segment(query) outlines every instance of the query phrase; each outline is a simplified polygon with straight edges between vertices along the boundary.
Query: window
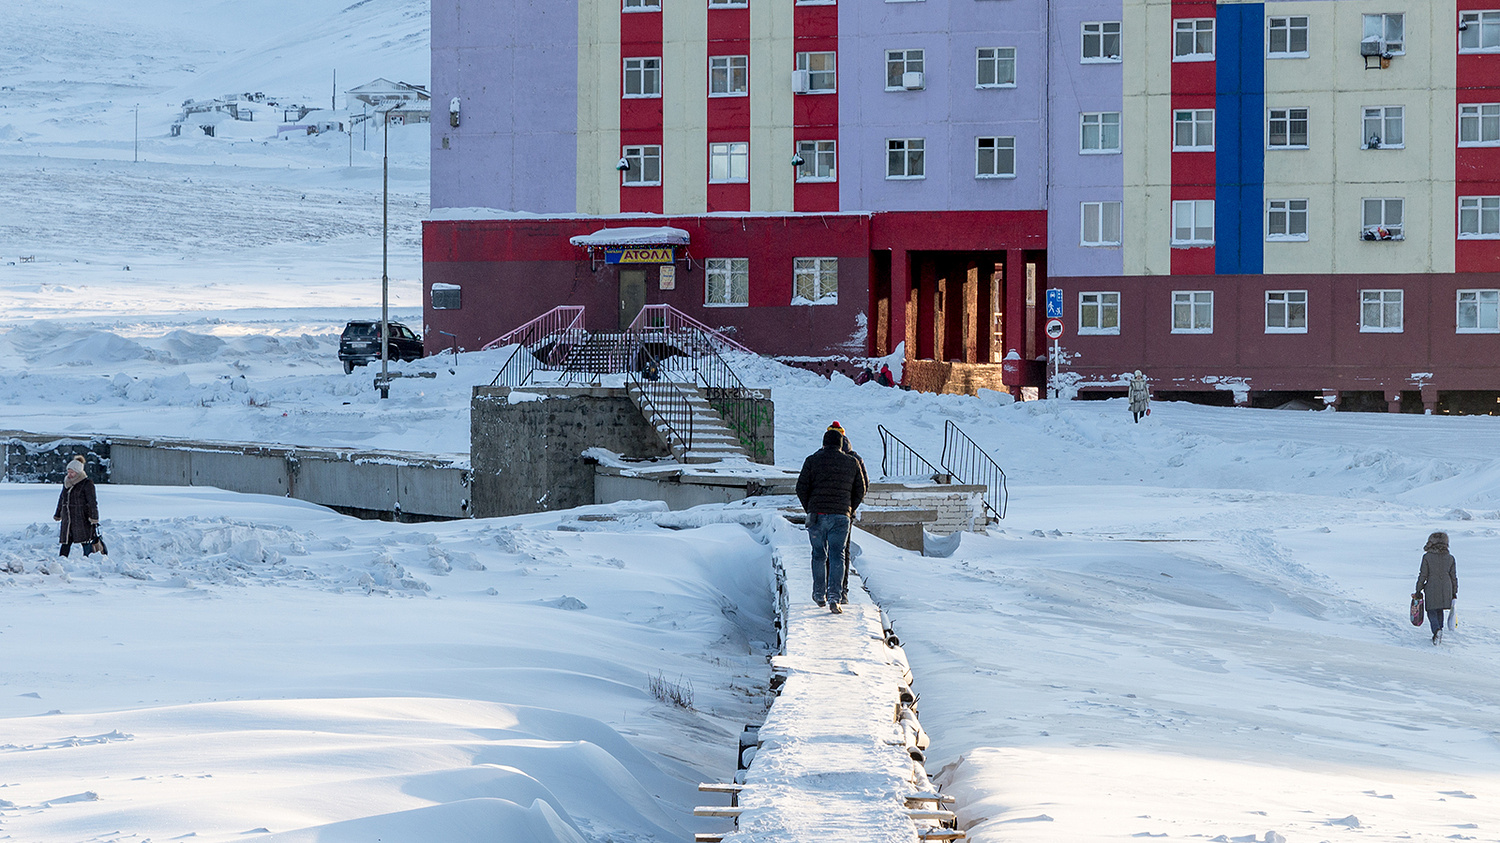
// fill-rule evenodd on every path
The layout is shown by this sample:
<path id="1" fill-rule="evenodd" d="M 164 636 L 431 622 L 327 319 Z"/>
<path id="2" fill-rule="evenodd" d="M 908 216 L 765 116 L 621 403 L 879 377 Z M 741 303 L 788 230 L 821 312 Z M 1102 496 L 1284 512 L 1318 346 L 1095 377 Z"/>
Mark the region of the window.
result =
<path id="1" fill-rule="evenodd" d="M 743 182 L 748 181 L 748 142 L 730 142 L 728 143 L 714 143 L 709 146 L 710 169 L 709 178 L 710 183 Z"/>
<path id="2" fill-rule="evenodd" d="M 1460 13 L 1459 52 L 1493 52 L 1500 51 L 1500 11 L 1474 11 Z"/>
<path id="3" fill-rule="evenodd" d="M 920 49 L 886 51 L 886 90 L 917 90 L 926 87 L 923 74 L 924 62 L 924 51 Z"/>
<path id="4" fill-rule="evenodd" d="M 837 304 L 838 262 L 836 258 L 799 258 L 794 258 L 794 283 L 792 304 Z"/>
<path id="5" fill-rule="evenodd" d="M 1193 333 L 1206 334 L 1213 332 L 1213 291 L 1173 291 L 1172 333 Z"/>
<path id="6" fill-rule="evenodd" d="M 626 12 L 639 12 L 652 11 L 657 12 L 661 11 L 660 0 L 623 0 L 622 10 Z"/>
<path id="7" fill-rule="evenodd" d="M 796 54 L 796 69 L 806 74 L 806 91 L 810 93 L 836 92 L 836 52 L 804 52 Z"/>
<path id="8" fill-rule="evenodd" d="M 1403 290 L 1361 290 L 1361 313 L 1360 332 L 1387 332 L 1398 333 L 1402 331 L 1403 297 Z"/>
<path id="9" fill-rule="evenodd" d="M 836 180 L 836 142 L 831 140 L 798 141 L 796 154 L 803 160 L 797 169 L 796 180 L 803 182 L 831 182 Z"/>
<path id="10" fill-rule="evenodd" d="M 1378 41 L 1383 45 L 1384 51 L 1395 55 L 1404 54 L 1404 14 L 1397 13 L 1393 14 L 1363 14 L 1363 42 Z"/>
<path id="11" fill-rule="evenodd" d="M 434 310 L 441 309 L 461 309 L 461 286 L 447 283 L 433 283 L 431 287 L 431 305 Z"/>
<path id="12" fill-rule="evenodd" d="M 1086 63 L 1116 63 L 1121 61 L 1121 21 L 1108 21 L 1104 22 L 1082 22 L 1082 53 L 1081 62 Z"/>
<path id="13" fill-rule="evenodd" d="M 661 60 L 658 56 L 651 58 L 624 58 L 624 97 L 629 98 L 659 98 L 661 94 Z"/>
<path id="14" fill-rule="evenodd" d="M 1463 239 L 1500 239 L 1500 196 L 1465 196 L 1458 199 L 1458 238 Z"/>
<path id="15" fill-rule="evenodd" d="M 1269 148 L 1308 148 L 1308 108 L 1273 108 L 1269 110 L 1267 143 Z"/>
<path id="16" fill-rule="evenodd" d="M 1119 153 L 1121 149 L 1121 116 L 1119 112 L 1105 112 L 1101 113 L 1081 113 L 1081 137 L 1080 152 L 1084 154 L 1106 154 Z"/>
<path id="17" fill-rule="evenodd" d="M 1179 110 L 1174 112 L 1174 151 L 1214 151 L 1214 109 L 1203 110 Z"/>
<path id="18" fill-rule="evenodd" d="M 925 139 L 888 139 L 887 144 L 887 156 L 888 162 L 887 179 L 920 179 L 925 177 L 925 164 L 924 157 Z"/>
<path id="19" fill-rule="evenodd" d="M 1457 295 L 1457 333 L 1500 333 L 1500 289 L 1475 289 L 1473 290 L 1458 290 Z"/>
<path id="20" fill-rule="evenodd" d="M 1266 241 L 1308 241 L 1308 217 L 1307 213 L 1308 199 L 1274 199 L 1268 201 L 1266 236 Z"/>
<path id="21" fill-rule="evenodd" d="M 742 96 L 748 94 L 748 56 L 714 56 L 709 58 L 710 81 L 709 92 L 710 96 Z"/>
<path id="22" fill-rule="evenodd" d="M 1304 16 L 1268 17 L 1268 58 L 1299 58 L 1308 56 L 1308 17 Z"/>
<path id="23" fill-rule="evenodd" d="M 1500 102 L 1486 104 L 1465 104 L 1459 106 L 1459 146 L 1491 146 L 1500 145 Z"/>
<path id="24" fill-rule="evenodd" d="M 721 8 L 748 8 L 748 0 L 708 0 L 708 6 L 710 9 Z"/>
<path id="25" fill-rule="evenodd" d="M 1016 66 L 1015 47 L 983 47 L 977 49 L 976 76 L 976 88 L 1014 87 Z"/>
<path id="26" fill-rule="evenodd" d="M 1400 106 L 1387 106 L 1385 107 L 1366 107 L 1363 111 L 1363 138 L 1362 149 L 1404 148 L 1404 108 Z"/>
<path id="27" fill-rule="evenodd" d="M 1015 137 L 978 137 L 976 141 L 976 178 L 1008 178 L 1015 176 Z"/>
<path id="28" fill-rule="evenodd" d="M 1121 228 L 1122 204 L 1117 201 L 1081 202 L 1081 246 L 1117 246 L 1121 244 Z"/>
<path id="29" fill-rule="evenodd" d="M 627 163 L 627 168 L 622 174 L 622 183 L 626 185 L 648 186 L 661 184 L 661 147 L 656 145 L 649 146 L 628 146 L 623 148 L 622 157 Z"/>
<path id="30" fill-rule="evenodd" d="M 1119 316 L 1120 296 L 1119 292 L 1080 292 L 1079 319 L 1079 334 L 1119 334 Z"/>
<path id="31" fill-rule="evenodd" d="M 748 306 L 748 258 L 709 258 L 704 261 L 705 271 L 705 306 Z"/>
<path id="32" fill-rule="evenodd" d="M 1307 290 L 1282 290 L 1280 291 L 1267 291 L 1265 301 L 1265 333 L 1307 333 Z"/>
<path id="33" fill-rule="evenodd" d="M 1363 216 L 1361 234 L 1362 240 L 1404 240 L 1403 220 L 1404 200 L 1399 198 L 1365 198 L 1363 202 Z"/>
<path id="34" fill-rule="evenodd" d="M 1214 241 L 1214 200 L 1209 200 L 1173 201 L 1173 229 L 1172 244 L 1177 245 L 1211 245 Z"/>
<path id="35" fill-rule="evenodd" d="M 1210 61 L 1214 59 L 1215 21 L 1212 17 L 1203 19 L 1186 19 L 1174 21 L 1174 61 Z"/>

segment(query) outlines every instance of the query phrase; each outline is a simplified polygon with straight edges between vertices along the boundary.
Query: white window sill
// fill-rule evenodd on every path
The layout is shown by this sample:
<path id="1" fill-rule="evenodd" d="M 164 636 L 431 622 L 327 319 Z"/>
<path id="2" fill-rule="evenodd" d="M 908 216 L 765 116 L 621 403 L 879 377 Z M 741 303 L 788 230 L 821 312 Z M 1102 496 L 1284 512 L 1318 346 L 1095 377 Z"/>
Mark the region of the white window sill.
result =
<path id="1" fill-rule="evenodd" d="M 812 306 L 837 305 L 837 295 L 831 295 L 822 297 L 815 301 L 800 297 L 794 297 L 789 304 L 792 306 Z"/>
<path id="2" fill-rule="evenodd" d="M 884 92 L 917 92 L 926 90 L 925 86 L 917 88 L 893 87 L 888 87 L 884 88 Z"/>
<path id="3" fill-rule="evenodd" d="M 653 7 L 632 7 L 622 9 L 622 13 L 634 13 L 661 12 L 661 6 L 655 6 Z"/>
<path id="4" fill-rule="evenodd" d="M 1102 241 L 1100 242 L 1081 242 L 1080 246 L 1089 248 L 1108 247 L 1113 247 L 1117 248 L 1121 246 L 1121 241 Z"/>
<path id="5" fill-rule="evenodd" d="M 741 98 L 748 97 L 748 91 L 743 91 L 741 92 L 732 92 L 710 93 L 708 98 Z"/>
<path id="6" fill-rule="evenodd" d="M 1500 334 L 1500 328 L 1465 328 L 1461 327 L 1456 329 L 1456 333 L 1461 334 Z"/>
<path id="7" fill-rule="evenodd" d="M 1500 140 L 1492 141 L 1473 141 L 1469 142 L 1461 141 L 1456 145 L 1461 148 L 1489 148 L 1500 147 Z"/>
<path id="8" fill-rule="evenodd" d="M 813 184 L 836 183 L 837 177 L 820 178 L 809 177 L 807 178 L 796 178 L 795 182 L 799 184 Z"/>
<path id="9" fill-rule="evenodd" d="M 1391 150 L 1397 150 L 1405 148 L 1404 144 L 1396 145 L 1382 144 L 1378 146 L 1362 145 L 1360 149 L 1365 150 L 1374 151 Z"/>
<path id="10" fill-rule="evenodd" d="M 1268 242 L 1308 242 L 1309 238 L 1306 234 L 1301 235 L 1267 235 L 1265 239 Z"/>
<path id="11" fill-rule="evenodd" d="M 903 176 L 899 176 L 887 175 L 886 180 L 914 181 L 919 180 L 924 180 L 926 175 Z"/>
<path id="12" fill-rule="evenodd" d="M 1122 57 L 1085 57 L 1080 60 L 1080 64 L 1122 64 Z"/>
<path id="13" fill-rule="evenodd" d="M 794 92 L 794 94 L 799 96 L 812 95 L 834 94 L 837 93 L 837 89 L 819 89 L 815 90 L 811 90 L 804 92 Z"/>
<path id="14" fill-rule="evenodd" d="M 1008 180 L 1016 178 L 1015 173 L 1010 173 L 1008 174 L 976 174 L 975 178 L 979 180 Z"/>
<path id="15" fill-rule="evenodd" d="M 1395 234 L 1386 238 L 1367 238 L 1361 233 L 1360 238 L 1360 242 L 1369 243 L 1383 243 L 1400 242 L 1404 241 L 1404 234 Z"/>
<path id="16" fill-rule="evenodd" d="M 1467 234 L 1461 233 L 1457 235 L 1457 239 L 1462 240 L 1500 240 L 1500 233 L 1490 234 Z"/>
<path id="17" fill-rule="evenodd" d="M 716 4 L 708 6 L 710 11 L 724 9 L 748 9 L 748 3 L 737 3 L 735 4 Z"/>
<path id="18" fill-rule="evenodd" d="M 745 178 L 743 179 L 738 179 L 716 180 L 710 179 L 707 183 L 711 185 L 740 184 L 749 184 L 749 178 Z"/>
<path id="19" fill-rule="evenodd" d="M 1173 146 L 1172 152 L 1184 152 L 1188 153 L 1201 152 L 1214 152 L 1214 148 L 1211 144 L 1207 146 Z"/>
<path id="20" fill-rule="evenodd" d="M 622 99 L 661 99 L 663 95 L 659 94 L 626 94 L 622 95 Z"/>
<path id="21" fill-rule="evenodd" d="M 1309 52 L 1302 52 L 1274 53 L 1267 53 L 1267 60 L 1294 59 L 1305 59 L 1310 57 Z"/>
<path id="22" fill-rule="evenodd" d="M 1182 241 L 1172 240 L 1171 247 L 1175 249 L 1185 249 L 1208 248 L 1215 246 L 1215 241 Z"/>
<path id="23" fill-rule="evenodd" d="M 1458 53 L 1462 55 L 1473 55 L 1500 54 L 1500 48 L 1490 47 L 1492 48 L 1459 48 Z"/>
<path id="24" fill-rule="evenodd" d="M 1174 334 L 1211 335 L 1213 332 L 1212 328 L 1174 328 L 1170 332 Z"/>
<path id="25" fill-rule="evenodd" d="M 1201 62 L 1211 62 L 1215 60 L 1214 54 L 1191 54 L 1180 56 L 1173 56 L 1173 63 Z"/>
<path id="26" fill-rule="evenodd" d="M 1403 329 L 1399 327 L 1393 328 L 1387 328 L 1373 327 L 1360 325 L 1360 333 L 1403 333 Z"/>
<path id="27" fill-rule="evenodd" d="M 1120 332 L 1119 328 L 1107 329 L 1093 329 L 1080 327 L 1078 330 L 1078 335 L 1083 336 L 1118 336 Z"/>
<path id="28" fill-rule="evenodd" d="M 999 89 L 1013 89 L 1017 87 L 1016 83 L 978 84 L 974 87 L 978 90 Z"/>
<path id="29" fill-rule="evenodd" d="M 1081 155 L 1119 155 L 1123 151 L 1117 148 L 1115 149 L 1109 149 L 1095 150 L 1081 149 L 1079 153 Z"/>
<path id="30" fill-rule="evenodd" d="M 734 303 L 723 303 L 705 302 L 703 307 L 714 308 L 725 308 L 748 307 L 748 302 Z"/>
<path id="31" fill-rule="evenodd" d="M 1266 334 L 1307 334 L 1307 327 L 1296 327 L 1286 328 L 1282 327 L 1266 326 L 1265 331 Z"/>
<path id="32" fill-rule="evenodd" d="M 1304 143 L 1299 145 L 1267 145 L 1266 149 L 1269 151 L 1294 150 L 1306 150 L 1310 147 Z"/>
<path id="33" fill-rule="evenodd" d="M 651 182 L 626 182 L 622 183 L 622 187 L 658 187 L 662 185 L 662 181 L 653 181 Z"/>

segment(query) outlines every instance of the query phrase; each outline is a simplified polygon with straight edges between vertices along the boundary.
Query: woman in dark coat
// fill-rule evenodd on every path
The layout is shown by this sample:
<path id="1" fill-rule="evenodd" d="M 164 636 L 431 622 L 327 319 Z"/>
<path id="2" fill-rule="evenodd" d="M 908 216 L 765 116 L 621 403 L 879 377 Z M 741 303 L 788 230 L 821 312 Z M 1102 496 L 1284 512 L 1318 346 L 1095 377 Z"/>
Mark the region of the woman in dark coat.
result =
<path id="1" fill-rule="evenodd" d="M 1445 610 L 1451 610 L 1457 594 L 1458 584 L 1454 557 L 1449 552 L 1449 536 L 1444 532 L 1433 532 L 1425 545 L 1418 578 L 1416 584 L 1417 593 L 1425 594 L 1425 606 L 1432 632 L 1432 644 L 1440 643 Z"/>
<path id="2" fill-rule="evenodd" d="M 72 543 L 84 543 L 85 556 L 94 550 L 99 520 L 94 482 L 87 476 L 84 460 L 80 455 L 69 463 L 54 518 L 60 525 L 59 539 L 60 547 L 59 556 L 69 556 Z"/>

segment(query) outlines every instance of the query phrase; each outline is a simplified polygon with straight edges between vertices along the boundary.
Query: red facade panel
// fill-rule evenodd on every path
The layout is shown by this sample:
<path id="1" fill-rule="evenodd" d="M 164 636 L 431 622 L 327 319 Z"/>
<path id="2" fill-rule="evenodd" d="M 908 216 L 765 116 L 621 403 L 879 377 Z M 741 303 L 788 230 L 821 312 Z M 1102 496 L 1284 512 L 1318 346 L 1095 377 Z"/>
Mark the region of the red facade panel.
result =
<path id="1" fill-rule="evenodd" d="M 837 147 L 839 136 L 839 116 L 838 93 L 794 96 L 793 111 L 794 141 L 833 141 Z M 836 6 L 816 6 L 796 5 L 793 10 L 794 52 L 838 52 L 838 15 Z M 794 185 L 794 211 L 807 213 L 832 212 L 839 210 L 839 191 L 837 182 L 799 182 Z M 773 163 L 782 160 L 789 162 L 796 149 L 784 151 L 785 159 L 780 158 L 782 151 L 772 151 L 770 159 Z M 786 66 L 787 76 L 795 69 L 794 61 L 789 61 Z M 839 162 L 835 162 L 835 174 L 839 173 Z"/>
<path id="2" fill-rule="evenodd" d="M 1500 147 L 1459 147 L 1456 152 L 1455 185 L 1457 197 L 1500 196 Z M 1457 101 L 1461 104 L 1486 103 L 1500 103 L 1500 54 L 1460 54 L 1457 58 L 1456 75 Z M 1500 272 L 1500 240 L 1484 239 L 1458 239 L 1455 248 L 1455 269 L 1460 272 Z M 1460 0 L 1457 4 L 1458 11 L 1493 10 L 1495 4 L 1489 0 Z M 1451 210 L 1456 216 L 1460 210 L 1456 208 Z"/>
<path id="3" fill-rule="evenodd" d="M 661 146 L 663 139 L 663 122 L 662 101 L 660 97 L 626 97 L 622 86 L 620 104 L 621 146 Z M 621 12 L 621 62 L 628 58 L 660 58 L 662 54 L 662 18 L 660 12 Z M 659 185 L 628 185 L 621 174 L 620 207 L 623 213 L 661 213 L 663 206 L 663 188 Z M 663 180 L 670 171 L 670 163 L 663 160 Z M 663 72 L 663 85 L 667 81 Z"/>

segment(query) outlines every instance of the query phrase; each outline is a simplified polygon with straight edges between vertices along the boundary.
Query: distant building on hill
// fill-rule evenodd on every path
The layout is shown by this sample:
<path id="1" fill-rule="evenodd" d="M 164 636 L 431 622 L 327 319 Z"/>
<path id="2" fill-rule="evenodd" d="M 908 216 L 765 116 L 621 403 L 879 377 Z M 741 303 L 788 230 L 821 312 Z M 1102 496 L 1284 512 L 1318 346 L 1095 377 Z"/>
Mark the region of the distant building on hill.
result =
<path id="1" fill-rule="evenodd" d="M 378 78 L 372 81 L 346 91 L 346 108 L 351 112 L 360 111 L 368 107 L 372 110 L 386 106 L 399 106 L 430 101 L 430 95 L 425 87 L 402 82 L 393 82 L 384 78 Z"/>

